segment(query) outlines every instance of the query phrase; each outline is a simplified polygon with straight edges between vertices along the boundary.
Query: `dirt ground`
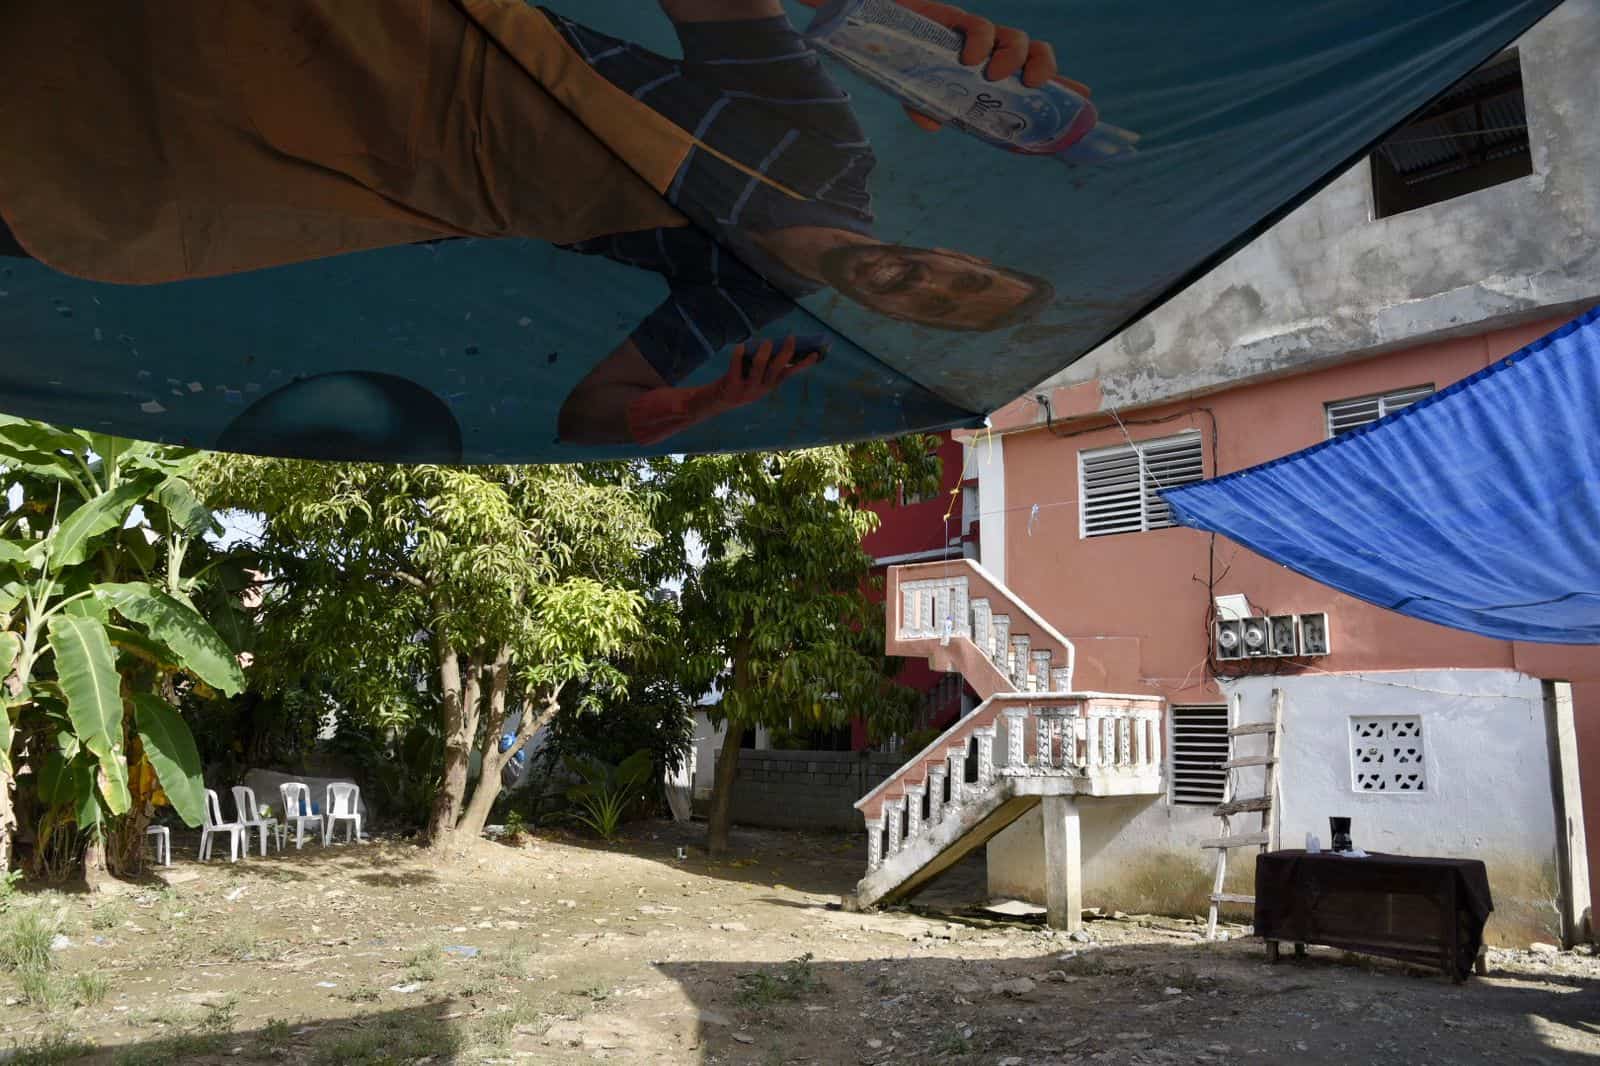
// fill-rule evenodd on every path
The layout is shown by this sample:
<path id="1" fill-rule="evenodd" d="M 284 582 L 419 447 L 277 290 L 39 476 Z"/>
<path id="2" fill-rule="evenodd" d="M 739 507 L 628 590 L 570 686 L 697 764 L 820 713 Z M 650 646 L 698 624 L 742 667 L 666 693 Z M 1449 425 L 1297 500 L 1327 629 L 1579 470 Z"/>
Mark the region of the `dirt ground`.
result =
<path id="1" fill-rule="evenodd" d="M 1600 957 L 1491 951 L 1490 975 L 1457 987 L 1439 976 L 1314 948 L 1307 960 L 1266 965 L 1263 947 L 1234 925 L 1230 942 L 1202 943 L 1194 921 L 1136 916 L 1090 922 L 1081 940 L 1021 922 L 985 922 L 937 908 L 977 897 L 982 868 L 959 870 L 911 911 L 853 915 L 836 907 L 863 868 L 858 837 L 739 831 L 730 860 L 711 864 L 701 849 L 701 826 L 634 825 L 627 841 L 611 848 L 572 837 L 541 835 L 516 848 L 486 842 L 462 864 L 442 867 L 406 843 L 380 842 L 197 865 L 193 839 L 174 839 L 178 862 L 162 879 L 96 898 L 21 891 L 0 915 L 0 948 L 25 921 L 46 920 L 57 938 L 46 983 L 0 974 L 0 1060 L 16 1063 L 86 1062 L 136 1064 L 268 1062 L 314 1064 L 576 1062 L 776 1064 L 980 1063 L 1001 1066 L 1059 1063 L 1566 1063 L 1600 1056 Z"/>

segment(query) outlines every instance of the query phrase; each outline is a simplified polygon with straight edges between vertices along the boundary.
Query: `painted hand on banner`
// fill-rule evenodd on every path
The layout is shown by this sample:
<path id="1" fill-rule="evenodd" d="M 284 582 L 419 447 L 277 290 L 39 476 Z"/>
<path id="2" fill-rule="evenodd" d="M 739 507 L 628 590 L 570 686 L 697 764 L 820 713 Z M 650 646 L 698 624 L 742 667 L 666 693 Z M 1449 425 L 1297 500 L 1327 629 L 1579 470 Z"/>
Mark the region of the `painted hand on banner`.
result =
<path id="1" fill-rule="evenodd" d="M 935 0 L 896 0 L 901 6 L 962 34 L 966 42 L 960 60 L 969 67 L 987 63 L 985 74 L 990 81 L 999 81 L 1018 74 L 1025 85 L 1035 88 L 1053 80 L 1084 97 L 1091 95 L 1090 87 L 1059 74 L 1053 46 L 1047 42 L 1032 40 L 1027 33 L 1017 28 L 1000 26 L 983 17 Z M 943 127 L 939 120 L 907 107 L 907 113 L 919 128 L 932 132 Z"/>

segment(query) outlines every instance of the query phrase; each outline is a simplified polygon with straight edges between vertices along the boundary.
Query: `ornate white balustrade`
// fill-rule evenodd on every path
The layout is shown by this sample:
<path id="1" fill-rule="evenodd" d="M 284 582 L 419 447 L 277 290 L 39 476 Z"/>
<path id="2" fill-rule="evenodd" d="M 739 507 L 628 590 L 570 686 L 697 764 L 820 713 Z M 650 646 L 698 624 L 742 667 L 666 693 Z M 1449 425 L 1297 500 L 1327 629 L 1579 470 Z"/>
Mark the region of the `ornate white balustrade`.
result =
<path id="1" fill-rule="evenodd" d="M 995 697 L 953 727 L 855 805 L 867 819 L 869 876 L 927 837 L 951 837 L 950 825 L 970 822 L 1003 797 L 1055 794 L 1108 795 L 1155 794 L 1161 787 L 1161 700 L 1157 697 L 1086 694 L 1019 694 Z"/>
<path id="2" fill-rule="evenodd" d="M 970 642 L 998 671 L 990 688 L 979 688 L 986 695 L 995 690 L 1025 692 L 1068 692 L 1071 688 L 1075 650 L 1070 642 L 1013 595 L 1009 589 L 971 560 L 955 560 L 945 563 L 892 568 L 890 644 L 907 646 L 896 653 L 915 654 L 916 646 L 927 647 L 930 641 L 944 647 L 955 641 Z"/>

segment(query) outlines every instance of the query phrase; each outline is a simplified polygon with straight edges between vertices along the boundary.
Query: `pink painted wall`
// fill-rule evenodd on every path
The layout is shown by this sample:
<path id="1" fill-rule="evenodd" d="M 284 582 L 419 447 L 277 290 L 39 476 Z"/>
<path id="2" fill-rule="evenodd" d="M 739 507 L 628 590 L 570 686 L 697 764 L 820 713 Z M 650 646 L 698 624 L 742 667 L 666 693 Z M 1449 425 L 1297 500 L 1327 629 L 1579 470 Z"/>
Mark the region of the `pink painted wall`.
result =
<path id="1" fill-rule="evenodd" d="M 1099 656 L 1105 690 L 1158 693 L 1172 702 L 1216 702 L 1221 694 L 1205 675 L 1209 535 L 1182 528 L 1082 539 L 1079 534 L 1077 452 L 1125 442 L 1122 429 L 1090 418 L 1075 424 L 1098 427 L 1079 434 L 1059 424 L 1004 436 L 1007 584 L 1078 646 L 1080 658 L 1096 659 L 1096 645 L 1119 648 L 1118 654 Z M 1317 669 L 1341 672 L 1460 667 L 1517 669 L 1538 678 L 1573 680 L 1592 867 L 1600 884 L 1600 648 L 1518 644 L 1478 637 L 1384 611 L 1310 581 L 1219 537 L 1215 549 L 1216 593 L 1245 593 L 1254 606 L 1269 613 L 1328 612 L 1334 653 L 1314 662 Z M 1157 438 L 1196 428 L 1206 442 L 1206 474 L 1227 473 L 1301 449 L 1325 439 L 1325 402 L 1429 383 L 1442 389 L 1562 324 L 1553 320 L 1474 337 L 1434 343 L 1289 378 L 1226 390 L 1190 402 L 1124 414 L 1126 421 L 1173 417 L 1162 425 L 1127 424 L 1133 440 Z M 1217 439 L 1215 470 L 1211 455 L 1211 416 L 1215 416 Z"/>

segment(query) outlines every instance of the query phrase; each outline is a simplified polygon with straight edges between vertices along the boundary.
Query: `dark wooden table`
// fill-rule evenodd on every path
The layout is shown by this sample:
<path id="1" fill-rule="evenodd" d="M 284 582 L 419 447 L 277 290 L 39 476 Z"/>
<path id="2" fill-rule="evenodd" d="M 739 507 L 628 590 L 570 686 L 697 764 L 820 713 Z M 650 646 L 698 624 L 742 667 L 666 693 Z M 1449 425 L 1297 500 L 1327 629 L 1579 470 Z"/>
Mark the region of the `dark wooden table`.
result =
<path id="1" fill-rule="evenodd" d="M 1269 958 L 1276 962 L 1280 943 L 1292 943 L 1298 956 L 1309 943 L 1438 967 L 1455 981 L 1464 981 L 1474 966 L 1483 974 L 1482 935 L 1492 904 L 1484 863 L 1476 860 L 1373 854 L 1359 858 L 1291 850 L 1258 855 L 1256 875 L 1255 933 L 1268 943 Z"/>

